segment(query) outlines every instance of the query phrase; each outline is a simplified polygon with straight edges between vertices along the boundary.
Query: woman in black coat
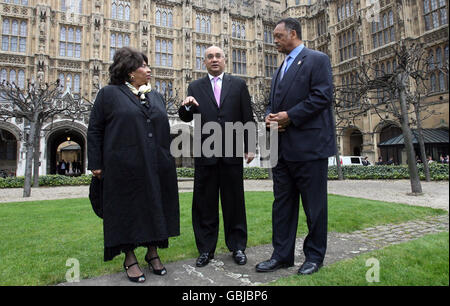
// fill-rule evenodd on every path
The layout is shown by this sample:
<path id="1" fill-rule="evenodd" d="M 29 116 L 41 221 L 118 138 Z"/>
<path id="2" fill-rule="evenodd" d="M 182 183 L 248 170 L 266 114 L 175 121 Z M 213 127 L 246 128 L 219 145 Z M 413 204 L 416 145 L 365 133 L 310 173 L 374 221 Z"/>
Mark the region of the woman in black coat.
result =
<path id="1" fill-rule="evenodd" d="M 174 159 L 170 153 L 170 129 L 163 96 L 149 88 L 150 72 L 147 56 L 131 48 L 125 47 L 116 51 L 113 63 L 109 69 L 110 75 L 110 84 L 102 88 L 98 93 L 91 113 L 88 130 L 88 167 L 96 177 L 103 180 L 104 261 L 111 260 L 122 252 L 126 254 L 124 264 L 127 275 L 131 281 L 140 282 L 145 281 L 145 277 L 140 268 L 134 252 L 135 247 L 143 246 L 148 248 L 145 258 L 155 274 L 164 275 L 166 271 L 158 256 L 157 248 L 168 248 L 168 238 L 179 235 L 179 205 L 177 179 Z"/>

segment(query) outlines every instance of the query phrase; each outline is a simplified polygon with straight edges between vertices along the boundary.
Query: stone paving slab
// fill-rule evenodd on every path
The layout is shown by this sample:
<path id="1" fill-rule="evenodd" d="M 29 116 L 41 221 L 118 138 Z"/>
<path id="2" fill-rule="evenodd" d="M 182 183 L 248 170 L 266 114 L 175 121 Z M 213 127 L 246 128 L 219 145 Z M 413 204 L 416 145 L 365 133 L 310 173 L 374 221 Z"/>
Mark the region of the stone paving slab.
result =
<path id="1" fill-rule="evenodd" d="M 146 282 L 142 284 L 136 284 L 129 282 L 124 272 L 83 280 L 78 283 L 63 283 L 59 286 L 254 286 L 269 283 L 283 277 L 295 275 L 304 258 L 302 250 L 303 238 L 297 238 L 296 243 L 296 258 L 294 266 L 286 269 L 282 269 L 269 273 L 259 273 L 255 271 L 256 263 L 269 259 L 272 253 L 272 245 L 265 245 L 253 247 L 246 250 L 248 261 L 246 265 L 240 267 L 234 263 L 230 253 L 224 254 L 217 254 L 207 267 L 196 268 L 194 258 L 165 264 L 169 274 L 161 277 L 153 274 L 148 270 L 146 263 L 141 266 L 147 278 Z M 376 250 L 386 246 L 419 238 L 425 235 L 449 230 L 449 216 L 446 214 L 439 216 L 426 218 L 422 221 L 412 221 L 399 224 L 390 224 L 373 227 L 349 233 L 341 233 L 331 232 L 328 236 L 328 247 L 324 265 L 329 265 L 338 261 L 352 258 L 361 254 Z"/>

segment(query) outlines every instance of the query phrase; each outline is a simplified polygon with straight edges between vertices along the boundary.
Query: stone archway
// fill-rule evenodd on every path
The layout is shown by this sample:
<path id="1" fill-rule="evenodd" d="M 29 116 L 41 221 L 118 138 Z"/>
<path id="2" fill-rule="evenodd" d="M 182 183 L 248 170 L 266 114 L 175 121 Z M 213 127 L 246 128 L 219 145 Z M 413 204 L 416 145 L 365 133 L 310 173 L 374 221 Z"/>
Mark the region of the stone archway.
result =
<path id="1" fill-rule="evenodd" d="M 358 128 L 354 127 L 350 127 L 346 129 L 345 129 L 342 134 L 342 151 L 344 156 L 361 156 L 362 151 L 363 137 L 362 133 L 361 132 Z"/>
<path id="2" fill-rule="evenodd" d="M 17 171 L 18 154 L 19 150 L 18 147 L 19 143 L 18 139 L 19 139 L 20 132 L 18 132 L 16 127 L 12 128 L 2 123 L 0 126 L 0 177 L 15 176 Z"/>
<path id="3" fill-rule="evenodd" d="M 66 160 L 66 162 L 75 162 L 76 167 L 80 172 L 75 174 L 85 174 L 87 165 L 86 161 L 87 153 L 87 128 L 81 124 L 68 121 L 53 123 L 52 129 L 47 134 L 45 138 L 46 140 L 46 146 L 47 174 L 58 174 L 57 164 L 64 158 L 69 157 L 70 160 Z"/>

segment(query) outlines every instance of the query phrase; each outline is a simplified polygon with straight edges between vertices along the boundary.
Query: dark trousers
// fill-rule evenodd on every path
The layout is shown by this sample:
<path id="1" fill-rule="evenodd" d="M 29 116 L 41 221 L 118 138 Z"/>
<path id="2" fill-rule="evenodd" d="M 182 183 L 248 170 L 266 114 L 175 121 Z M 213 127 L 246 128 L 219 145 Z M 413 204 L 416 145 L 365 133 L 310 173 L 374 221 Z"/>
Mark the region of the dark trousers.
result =
<path id="1" fill-rule="evenodd" d="M 216 165 L 200 166 L 195 166 L 193 204 L 192 209 L 192 219 L 195 238 L 198 250 L 201 253 L 210 252 L 214 254 L 218 238 L 219 226 L 219 193 L 221 202 L 226 245 L 230 251 L 245 250 L 247 242 L 247 230 L 245 206 L 243 182 L 243 168 L 242 164 L 236 165 L 223 164 L 220 160 Z"/>
<path id="2" fill-rule="evenodd" d="M 304 162 L 288 162 L 281 158 L 273 170 L 274 192 L 274 199 L 272 215 L 273 243 L 274 251 L 271 258 L 290 264 L 294 264 L 295 242 L 298 223 L 299 207 L 299 197 L 301 196 L 303 208 L 307 219 L 308 233 L 304 241 L 303 250 L 307 261 L 318 263 L 322 263 L 325 256 L 327 241 L 327 179 L 328 163 L 327 159 Z"/>

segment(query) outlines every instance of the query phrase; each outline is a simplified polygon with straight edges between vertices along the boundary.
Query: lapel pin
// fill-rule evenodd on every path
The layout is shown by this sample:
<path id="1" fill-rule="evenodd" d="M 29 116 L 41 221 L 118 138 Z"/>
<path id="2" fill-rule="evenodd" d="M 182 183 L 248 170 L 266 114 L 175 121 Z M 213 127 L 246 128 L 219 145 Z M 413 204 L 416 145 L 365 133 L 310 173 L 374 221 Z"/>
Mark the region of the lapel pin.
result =
<path id="1" fill-rule="evenodd" d="M 298 65 L 302 65 L 300 64 L 302 63 L 300 59 L 298 62 Z"/>

